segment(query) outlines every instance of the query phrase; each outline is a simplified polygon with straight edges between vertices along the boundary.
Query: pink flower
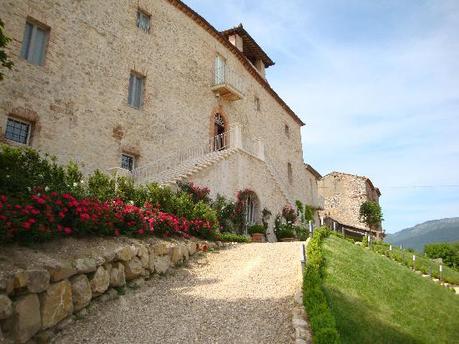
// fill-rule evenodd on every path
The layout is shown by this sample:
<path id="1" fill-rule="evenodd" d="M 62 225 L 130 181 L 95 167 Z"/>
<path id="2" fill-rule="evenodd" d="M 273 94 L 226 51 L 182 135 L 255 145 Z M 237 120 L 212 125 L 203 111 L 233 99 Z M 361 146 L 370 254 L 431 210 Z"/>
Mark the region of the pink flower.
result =
<path id="1" fill-rule="evenodd" d="M 72 234 L 72 229 L 70 227 L 66 227 L 64 228 L 64 232 L 67 236 L 68 235 Z"/>

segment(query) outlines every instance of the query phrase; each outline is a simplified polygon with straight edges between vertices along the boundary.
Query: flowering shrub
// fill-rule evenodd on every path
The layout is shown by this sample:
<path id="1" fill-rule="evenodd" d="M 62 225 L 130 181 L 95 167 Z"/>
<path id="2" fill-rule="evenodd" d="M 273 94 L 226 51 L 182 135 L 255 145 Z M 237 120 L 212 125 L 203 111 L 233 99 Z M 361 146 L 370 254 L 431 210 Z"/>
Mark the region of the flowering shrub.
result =
<path id="1" fill-rule="evenodd" d="M 210 189 L 207 187 L 203 186 L 199 186 L 195 184 L 192 182 L 184 182 L 178 181 L 177 184 L 180 190 L 191 195 L 194 202 L 198 202 L 202 201 L 208 203 L 210 202 L 209 193 L 210 195 Z"/>
<path id="2" fill-rule="evenodd" d="M 209 189 L 188 183 L 183 191 L 175 192 L 171 189 L 157 184 L 136 185 L 131 178 L 109 176 L 99 171 L 95 172 L 85 180 L 76 164 L 72 163 L 64 167 L 57 164 L 54 158 L 42 155 L 30 148 L 18 148 L 0 144 L 0 241 L 42 241 L 61 236 L 106 235 L 144 235 L 153 234 L 161 236 L 199 236 L 212 239 L 219 227 L 218 212 L 210 207 Z"/>
<path id="3" fill-rule="evenodd" d="M 43 241 L 62 236 L 78 236 L 89 235 L 112 236 L 126 235 L 135 236 L 149 235 L 189 237 L 191 235 L 208 238 L 212 236 L 217 225 L 209 220 L 197 218 L 190 221 L 162 211 L 146 203 L 143 208 L 118 200 L 101 202 L 97 200 L 85 198 L 80 200 L 69 194 L 48 193 L 38 192 L 27 198 L 16 199 L 5 195 L 0 195 L 0 241 Z"/>
<path id="4" fill-rule="evenodd" d="M 282 216 L 288 224 L 292 224 L 298 219 L 297 214 L 294 208 L 289 205 L 285 205 L 283 209 L 282 210 Z"/>

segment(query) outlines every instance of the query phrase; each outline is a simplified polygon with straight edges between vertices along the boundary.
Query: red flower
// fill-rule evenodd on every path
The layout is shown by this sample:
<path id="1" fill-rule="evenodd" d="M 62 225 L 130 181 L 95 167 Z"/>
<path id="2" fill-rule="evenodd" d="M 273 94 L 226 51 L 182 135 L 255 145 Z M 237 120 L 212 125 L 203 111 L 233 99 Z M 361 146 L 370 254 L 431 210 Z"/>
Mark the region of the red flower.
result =
<path id="1" fill-rule="evenodd" d="M 86 221 L 90 219 L 90 215 L 86 213 L 84 213 L 80 215 L 80 219 L 83 221 Z"/>
<path id="2" fill-rule="evenodd" d="M 70 227 L 66 227 L 64 228 L 64 232 L 67 236 L 68 235 L 72 234 L 72 229 Z"/>

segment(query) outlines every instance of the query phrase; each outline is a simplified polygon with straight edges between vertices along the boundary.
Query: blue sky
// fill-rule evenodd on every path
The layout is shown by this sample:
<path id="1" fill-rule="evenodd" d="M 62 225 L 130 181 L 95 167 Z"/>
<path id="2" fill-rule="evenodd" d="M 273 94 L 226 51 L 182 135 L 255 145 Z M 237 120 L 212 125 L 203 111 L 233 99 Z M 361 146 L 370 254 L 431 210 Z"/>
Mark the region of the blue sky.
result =
<path id="1" fill-rule="evenodd" d="M 283 0 L 227 0 L 219 2 L 212 0 L 184 0 L 218 29 L 222 30 L 243 23 L 245 27 L 277 64 L 266 71 L 271 85 L 307 124 L 302 130 L 304 159 L 324 174 L 334 170 L 368 176 L 382 191 L 381 203 L 385 217 L 384 226 L 389 233 L 432 219 L 459 216 L 459 0 Z"/>

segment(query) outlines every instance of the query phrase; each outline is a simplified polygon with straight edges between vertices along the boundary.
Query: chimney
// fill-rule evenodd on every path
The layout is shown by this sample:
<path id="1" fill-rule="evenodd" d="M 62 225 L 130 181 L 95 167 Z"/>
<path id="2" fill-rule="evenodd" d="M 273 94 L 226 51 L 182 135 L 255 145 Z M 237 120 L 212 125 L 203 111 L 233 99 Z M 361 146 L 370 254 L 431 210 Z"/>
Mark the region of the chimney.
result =
<path id="1" fill-rule="evenodd" d="M 228 40 L 242 52 L 243 52 L 243 40 L 241 36 L 237 34 L 235 34 L 228 37 Z"/>

